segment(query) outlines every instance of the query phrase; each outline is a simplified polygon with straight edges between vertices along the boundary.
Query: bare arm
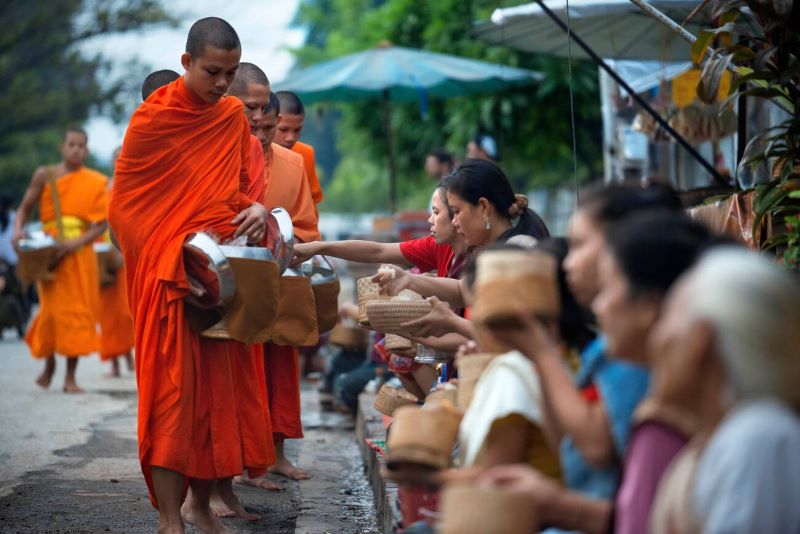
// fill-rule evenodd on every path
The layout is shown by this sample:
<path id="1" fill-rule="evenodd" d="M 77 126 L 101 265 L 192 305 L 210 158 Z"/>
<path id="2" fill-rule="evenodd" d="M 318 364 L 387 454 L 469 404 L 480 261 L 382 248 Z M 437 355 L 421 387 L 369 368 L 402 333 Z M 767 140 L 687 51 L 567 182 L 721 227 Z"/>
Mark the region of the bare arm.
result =
<path id="1" fill-rule="evenodd" d="M 412 341 L 429 347 L 439 352 L 454 355 L 458 350 L 460 346 L 469 341 L 470 340 L 461 334 L 453 332 L 439 337 L 421 337 L 405 336 Z"/>
<path id="2" fill-rule="evenodd" d="M 393 273 L 387 272 L 379 272 L 371 280 L 381 285 L 381 293 L 395 295 L 404 289 L 409 289 L 425 297 L 435 297 L 448 303 L 455 308 L 462 308 L 464 304 L 460 280 L 448 278 L 413 274 L 396 267 Z"/>
<path id="3" fill-rule="evenodd" d="M 519 351 L 534 362 L 538 371 L 546 405 L 546 412 L 552 415 L 552 425 L 548 430 L 548 435 L 555 431 L 570 436 L 587 462 L 598 468 L 606 467 L 613 461 L 615 454 L 613 440 L 609 420 L 602 402 L 589 403 L 582 395 L 565 367 L 562 350 L 557 339 L 542 322 L 525 312 L 520 312 L 518 316 L 523 326 L 519 328 L 509 328 L 493 329 L 493 335 Z"/>
<path id="4" fill-rule="evenodd" d="M 299 264 L 315 255 L 321 254 L 339 258 L 349 261 L 364 263 L 408 263 L 401 251 L 399 243 L 383 243 L 361 240 L 338 241 L 324 242 L 320 241 L 298 244 L 294 246 L 294 254 L 293 265 Z"/>
<path id="5" fill-rule="evenodd" d="M 47 182 L 47 175 L 45 167 L 42 166 L 36 169 L 32 177 L 29 185 L 16 212 L 12 242 L 16 248 L 18 242 L 24 235 L 24 228 L 41 196 L 43 190 Z"/>
<path id="6" fill-rule="evenodd" d="M 528 425 L 525 421 L 521 420 L 513 423 L 497 425 L 493 424 L 487 437 L 483 454 L 480 459 L 481 465 L 487 467 L 499 465 L 522 463 L 528 463 L 527 453 L 529 445 L 529 438 Z"/>
<path id="7" fill-rule="evenodd" d="M 422 338 L 434 336 L 438 337 L 453 333 L 458 334 L 469 339 L 475 339 L 476 333 L 474 325 L 471 321 L 467 320 L 453 312 L 447 304 L 443 303 L 435 297 L 430 298 L 432 305 L 431 312 L 421 318 L 403 323 L 401 327 L 413 336 Z"/>

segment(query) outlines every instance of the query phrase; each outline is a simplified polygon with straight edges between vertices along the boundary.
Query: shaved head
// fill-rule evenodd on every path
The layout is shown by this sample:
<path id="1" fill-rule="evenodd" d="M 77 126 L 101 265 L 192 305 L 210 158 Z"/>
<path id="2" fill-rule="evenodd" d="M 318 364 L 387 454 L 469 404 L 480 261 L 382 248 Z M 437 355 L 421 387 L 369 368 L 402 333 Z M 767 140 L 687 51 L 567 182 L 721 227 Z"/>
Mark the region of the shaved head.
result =
<path id="1" fill-rule="evenodd" d="M 282 113 L 286 115 L 300 115 L 304 116 L 305 112 L 303 103 L 295 93 L 288 91 L 280 91 L 276 93 L 280 101 L 280 108 Z"/>
<path id="2" fill-rule="evenodd" d="M 279 99 L 275 93 L 270 92 L 269 100 L 268 104 L 265 105 L 262 110 L 264 115 L 273 114 L 277 117 L 281 112 L 281 103 Z"/>
<path id="3" fill-rule="evenodd" d="M 88 136 L 86 131 L 82 128 L 75 125 L 71 125 L 66 128 L 62 137 L 62 143 L 66 140 L 70 133 L 81 134 L 84 138 L 84 142 L 88 142 Z"/>
<path id="4" fill-rule="evenodd" d="M 141 87 L 142 100 L 145 100 L 157 89 L 172 82 L 181 76 L 173 70 L 165 69 L 152 72 L 145 79 Z"/>
<path id="5" fill-rule="evenodd" d="M 233 27 L 223 19 L 216 17 L 208 17 L 196 21 L 190 28 L 186 44 L 186 52 L 193 57 L 199 57 L 204 54 L 206 47 L 212 47 L 227 51 L 236 50 L 241 50 L 241 44 L 237 34 Z"/>
<path id="6" fill-rule="evenodd" d="M 246 93 L 248 89 L 248 85 L 252 83 L 260 86 L 269 88 L 270 84 L 269 80 L 265 73 L 259 67 L 254 64 L 246 62 L 241 62 L 237 71 L 235 77 L 228 90 L 228 94 L 235 96 L 240 96 Z"/>

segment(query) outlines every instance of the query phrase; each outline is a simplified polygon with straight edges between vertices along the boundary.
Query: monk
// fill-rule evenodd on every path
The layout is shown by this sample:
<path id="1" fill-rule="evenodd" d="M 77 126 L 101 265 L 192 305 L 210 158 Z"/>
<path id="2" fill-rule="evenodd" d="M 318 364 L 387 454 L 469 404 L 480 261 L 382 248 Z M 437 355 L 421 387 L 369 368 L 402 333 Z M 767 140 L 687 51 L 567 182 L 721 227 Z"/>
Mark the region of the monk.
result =
<path id="1" fill-rule="evenodd" d="M 112 363 L 111 377 L 121 377 L 119 357 L 124 357 L 129 372 L 134 370 L 132 351 L 134 343 L 133 330 L 133 322 L 130 312 L 125 284 L 125 273 L 124 266 L 119 265 L 115 279 L 110 285 L 100 287 L 99 314 L 98 320 L 100 327 L 100 360 Z M 120 148 L 114 151 L 112 158 L 112 170 L 116 165 Z M 110 235 L 106 232 L 100 242 L 111 243 Z M 119 257 L 118 251 L 112 253 Z"/>
<path id="2" fill-rule="evenodd" d="M 280 113 L 274 142 L 302 156 L 311 193 L 315 206 L 323 201 L 323 192 L 317 175 L 314 148 L 310 145 L 299 141 L 304 126 L 305 112 L 303 103 L 295 93 L 288 91 L 280 91 L 276 93 L 280 103 Z"/>
<path id="3" fill-rule="evenodd" d="M 145 101 L 155 90 L 172 82 L 181 76 L 176 72 L 169 69 L 164 69 L 150 73 L 145 79 L 141 87 L 142 101 Z"/>
<path id="4" fill-rule="evenodd" d="M 266 386 L 263 345 L 257 344 L 249 346 L 236 342 L 227 342 L 202 339 L 203 349 L 227 345 L 231 366 L 231 374 L 237 387 L 235 391 L 238 415 L 242 431 L 244 462 L 247 475 L 236 479 L 263 489 L 280 490 L 280 486 L 264 477 L 268 467 L 275 463 L 275 450 L 273 442 Z M 242 100 L 244 114 L 248 121 L 251 133 L 250 140 L 251 154 L 247 192 L 248 197 L 260 203 L 263 199 L 265 187 L 263 158 L 259 139 L 253 133 L 262 117 L 262 109 L 269 101 L 270 87 L 268 78 L 260 68 L 252 63 L 242 62 L 226 94 Z M 210 506 L 217 517 L 241 517 L 252 521 L 259 520 L 258 515 L 247 512 L 233 491 L 231 476 L 216 481 L 211 493 Z"/>
<path id="5" fill-rule="evenodd" d="M 287 210 L 293 221 L 295 238 L 301 241 L 311 241 L 319 238 L 317 215 L 306 177 L 302 157 L 272 142 L 274 140 L 280 107 L 279 99 L 272 92 L 269 104 L 265 108 L 256 134 L 261 142 L 265 164 L 266 190 L 263 204 L 269 209 L 280 206 Z M 271 472 L 296 480 L 311 478 L 308 472 L 293 465 L 285 455 L 285 439 L 301 439 L 303 435 L 300 412 L 299 356 L 297 347 L 285 347 L 269 343 L 265 345 L 265 363 L 273 437 L 277 457 L 276 464 L 270 468 Z"/>
<path id="6" fill-rule="evenodd" d="M 82 166 L 88 154 L 86 131 L 76 127 L 66 129 L 61 146 L 62 161 L 55 166 L 43 166 L 36 169 L 17 212 L 12 240 L 16 249 L 24 233 L 24 227 L 37 203 L 45 232 L 57 239 L 59 261 L 54 270 L 54 279 L 36 284 L 41 306 L 25 337 L 33 358 L 45 359 L 45 367 L 35 383 L 46 389 L 50 384 L 56 367 L 55 352 L 67 358 L 67 367 L 63 391 L 69 393 L 83 393 L 75 378 L 79 357 L 98 351 L 99 344 L 96 327 L 99 292 L 97 261 L 92 245 L 106 230 L 107 178 L 99 172 Z"/>
<path id="7" fill-rule="evenodd" d="M 241 47 L 236 31 L 223 19 L 207 17 L 192 24 L 181 60 L 185 75 L 153 92 L 133 114 L 121 149 L 109 210 L 109 219 L 124 257 L 129 298 L 135 326 L 136 373 L 139 396 L 138 422 L 139 456 L 153 505 L 160 511 L 160 533 L 184 533 L 183 519 L 207 533 L 230 533 L 210 510 L 209 496 L 213 480 L 233 476 L 244 471 L 243 447 L 228 353 L 203 354 L 199 337 L 190 327 L 184 311 L 184 301 L 187 296 L 203 297 L 205 290 L 190 283 L 183 263 L 183 243 L 190 234 L 199 231 L 211 232 L 223 241 L 245 235 L 250 242 L 260 242 L 264 237 L 267 211 L 243 193 L 249 182 L 250 130 L 239 99 L 224 96 L 239 66 Z M 192 489 L 193 499 L 180 507 L 188 486 Z"/>

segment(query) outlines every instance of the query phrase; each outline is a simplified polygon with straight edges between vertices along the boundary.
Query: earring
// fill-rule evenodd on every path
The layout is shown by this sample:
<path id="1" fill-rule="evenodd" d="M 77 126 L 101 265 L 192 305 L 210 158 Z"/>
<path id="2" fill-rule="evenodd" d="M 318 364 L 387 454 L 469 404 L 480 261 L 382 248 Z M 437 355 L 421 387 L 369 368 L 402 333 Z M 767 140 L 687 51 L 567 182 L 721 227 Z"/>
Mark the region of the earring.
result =
<path id="1" fill-rule="evenodd" d="M 485 214 L 483 216 L 485 226 L 486 231 L 491 230 L 491 224 L 489 219 L 487 215 Z"/>

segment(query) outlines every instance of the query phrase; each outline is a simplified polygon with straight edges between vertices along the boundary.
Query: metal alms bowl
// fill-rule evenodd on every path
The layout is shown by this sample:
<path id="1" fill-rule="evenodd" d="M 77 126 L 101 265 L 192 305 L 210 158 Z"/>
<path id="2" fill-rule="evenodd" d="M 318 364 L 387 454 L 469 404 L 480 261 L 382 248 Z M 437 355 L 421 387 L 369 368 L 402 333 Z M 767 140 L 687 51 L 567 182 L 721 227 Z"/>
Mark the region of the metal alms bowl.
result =
<path id="1" fill-rule="evenodd" d="M 274 260 L 278 263 L 280 272 L 283 273 L 288 267 L 293 255 L 294 237 L 292 220 L 288 213 L 285 209 L 279 207 L 271 210 L 267 222 L 267 243 Z"/>
<path id="2" fill-rule="evenodd" d="M 221 307 L 231 301 L 235 294 L 235 280 L 231 266 L 222 249 L 208 233 L 198 232 L 189 235 L 183 244 L 184 263 L 188 276 L 192 282 L 206 289 L 206 294 L 199 298 L 192 295 L 186 297 L 187 302 L 201 308 L 211 309 Z"/>
<path id="3" fill-rule="evenodd" d="M 274 260 L 272 253 L 269 249 L 262 247 L 232 246 L 227 245 L 218 246 L 226 258 L 238 258 L 259 260 L 270 261 Z"/>
<path id="4" fill-rule="evenodd" d="M 322 255 L 316 255 L 311 258 L 300 265 L 300 269 L 303 275 L 311 279 L 312 286 L 319 285 L 336 281 L 338 278 L 335 271 L 327 258 Z"/>

